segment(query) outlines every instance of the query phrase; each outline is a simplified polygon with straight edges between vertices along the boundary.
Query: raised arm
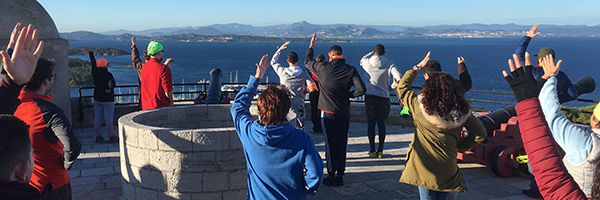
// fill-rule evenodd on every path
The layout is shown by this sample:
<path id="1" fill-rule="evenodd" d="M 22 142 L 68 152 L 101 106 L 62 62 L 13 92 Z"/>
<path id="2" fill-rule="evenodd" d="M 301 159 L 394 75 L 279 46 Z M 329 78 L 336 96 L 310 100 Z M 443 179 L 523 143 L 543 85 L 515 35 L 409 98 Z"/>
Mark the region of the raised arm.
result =
<path id="1" fill-rule="evenodd" d="M 523 63 L 524 61 L 525 53 L 532 38 L 533 38 L 540 34 L 540 32 L 536 32 L 539 26 L 537 23 L 536 25 L 532 26 L 528 32 L 526 36 L 523 37 L 514 53 L 515 54 L 517 54 L 520 62 Z"/>
<path id="2" fill-rule="evenodd" d="M 137 47 L 136 38 L 135 36 L 132 36 L 131 40 L 132 44 L 131 48 L 132 60 L 132 64 L 136 71 L 138 75 L 138 77 L 141 81 L 141 69 L 143 65 L 143 63 L 140 57 L 140 55 Z"/>
<path id="3" fill-rule="evenodd" d="M 527 67 L 522 67 L 518 59 L 517 55 L 513 55 L 517 68 L 509 59 L 509 65 L 511 72 L 510 76 L 506 71 L 502 71 L 505 79 L 510 85 L 514 93 L 515 97 L 519 103 L 515 106 L 517 114 L 519 118 L 519 127 L 524 145 L 525 149 L 528 153 L 529 164 L 531 164 L 532 172 L 539 186 L 540 191 L 544 198 L 549 199 L 587 199 L 582 191 L 567 170 L 563 163 L 558 148 L 555 144 L 550 131 L 542 113 L 536 93 L 544 82 L 544 80 L 535 81 L 532 74 L 530 62 L 527 54 L 525 59 Z"/>
<path id="4" fill-rule="evenodd" d="M 248 136 L 249 131 L 247 130 L 253 121 L 252 117 L 249 110 L 252 103 L 253 98 L 257 93 L 257 88 L 268 67 L 267 60 L 269 55 L 265 55 L 260 59 L 260 64 L 256 64 L 257 68 L 256 71 L 255 76 L 251 76 L 247 85 L 243 87 L 235 98 L 232 106 L 230 111 L 232 115 L 234 122 L 235 127 L 238 134 L 243 142 Z"/>
<path id="5" fill-rule="evenodd" d="M 16 29 L 20 28 L 17 34 L 13 29 L 14 37 L 18 38 L 13 46 L 17 48 L 11 55 L 5 51 L 0 51 L 4 68 L 2 69 L 9 75 L 0 81 L 0 113 L 5 114 L 13 114 L 20 102 L 17 98 L 22 87 L 22 85 L 28 82 L 33 74 L 37 64 L 37 62 L 42 52 L 44 43 L 41 41 L 37 44 L 38 31 L 34 29 L 32 24 L 21 29 L 19 24 L 14 28 Z M 11 41 L 13 36 L 11 35 Z"/>
<path id="6" fill-rule="evenodd" d="M 278 74 L 282 71 L 283 71 L 283 68 L 281 68 L 281 65 L 278 61 L 281 51 L 287 48 L 287 45 L 291 44 L 290 43 L 290 41 L 286 41 L 282 46 L 278 48 L 278 49 L 273 56 L 270 63 L 273 68 Z"/>
<path id="7" fill-rule="evenodd" d="M 309 46 L 309 49 L 308 49 L 306 54 L 304 63 L 306 68 L 310 71 L 314 73 L 315 71 L 315 65 L 316 63 L 313 58 L 314 58 L 314 52 L 313 48 L 316 41 L 317 40 L 316 33 L 315 33 L 311 39 Z"/>
<path id="8" fill-rule="evenodd" d="M 576 165 L 584 163 L 588 156 L 592 146 L 591 130 L 575 125 L 568 120 L 564 114 L 560 111 L 561 107 L 559 101 L 557 93 L 557 87 L 558 79 L 554 76 L 558 73 L 553 73 L 550 69 L 559 69 L 561 61 L 559 61 L 556 66 L 553 62 L 553 58 L 550 56 L 543 59 L 544 70 L 548 72 L 542 78 L 548 78 L 539 95 L 540 103 L 546 120 L 554 138 L 558 144 L 566 153 L 567 159 L 571 164 Z"/>
<path id="9" fill-rule="evenodd" d="M 373 51 L 370 52 L 361 58 L 360 63 L 361 66 L 364 66 L 369 60 L 372 56 L 373 55 Z"/>
<path id="10" fill-rule="evenodd" d="M 470 90 L 472 87 L 472 82 L 471 77 L 468 71 L 465 63 L 465 59 L 462 57 L 457 57 L 458 63 L 457 67 L 458 69 L 458 74 L 459 80 L 461 85 L 465 91 L 465 92 Z"/>

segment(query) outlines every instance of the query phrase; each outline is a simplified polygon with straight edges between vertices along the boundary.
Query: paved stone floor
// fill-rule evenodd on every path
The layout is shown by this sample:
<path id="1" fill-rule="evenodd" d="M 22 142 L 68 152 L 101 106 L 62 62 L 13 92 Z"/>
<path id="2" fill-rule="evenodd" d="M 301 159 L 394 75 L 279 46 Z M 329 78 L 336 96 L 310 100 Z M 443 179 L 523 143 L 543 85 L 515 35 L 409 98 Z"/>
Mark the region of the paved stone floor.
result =
<path id="1" fill-rule="evenodd" d="M 387 134 L 383 158 L 379 159 L 370 158 L 366 155 L 369 149 L 365 123 L 351 123 L 348 150 L 346 173 L 344 180 L 346 185 L 339 187 L 321 186 L 316 196 L 309 196 L 309 199 L 366 199 L 370 200 L 383 199 L 418 199 L 418 191 L 415 186 L 399 183 L 398 180 L 404 167 L 404 161 L 413 133 L 413 128 L 402 128 L 398 126 L 387 126 Z M 121 182 L 118 144 L 96 144 L 92 128 L 75 129 L 83 143 L 83 151 L 69 172 L 74 200 L 101 199 L 118 199 L 121 195 Z M 507 178 L 500 178 L 494 175 L 489 168 L 482 165 L 470 163 L 459 163 L 460 167 L 468 189 L 469 193 L 459 193 L 457 199 L 480 199 L 511 200 L 528 199 L 521 195 L 521 190 L 528 187 L 529 179 L 518 175 Z M 322 157 L 325 158 L 324 152 L 325 146 L 322 134 L 311 133 L 312 125 L 308 120 L 307 129 Z"/>

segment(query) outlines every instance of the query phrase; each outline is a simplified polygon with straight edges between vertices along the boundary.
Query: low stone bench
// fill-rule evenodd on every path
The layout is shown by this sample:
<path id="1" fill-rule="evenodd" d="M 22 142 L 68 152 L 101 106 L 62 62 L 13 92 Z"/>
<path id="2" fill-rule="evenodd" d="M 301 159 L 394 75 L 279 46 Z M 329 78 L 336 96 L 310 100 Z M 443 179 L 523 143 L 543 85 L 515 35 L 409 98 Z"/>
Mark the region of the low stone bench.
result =
<path id="1" fill-rule="evenodd" d="M 122 198 L 129 200 L 142 199 L 146 200 L 159 199 L 245 199 L 247 191 L 246 166 L 242 145 L 235 130 L 230 112 L 230 105 L 194 105 L 156 109 L 131 113 L 119 118 L 121 172 L 123 179 Z M 251 112 L 257 114 L 257 109 L 253 105 Z"/>

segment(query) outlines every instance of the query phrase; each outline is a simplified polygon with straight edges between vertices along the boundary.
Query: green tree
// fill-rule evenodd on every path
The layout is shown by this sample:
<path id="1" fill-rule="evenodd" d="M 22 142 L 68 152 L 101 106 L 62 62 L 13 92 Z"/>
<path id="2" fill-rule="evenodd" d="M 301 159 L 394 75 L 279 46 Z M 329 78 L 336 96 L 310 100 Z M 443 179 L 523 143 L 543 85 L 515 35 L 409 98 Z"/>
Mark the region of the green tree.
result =
<path id="1" fill-rule="evenodd" d="M 75 58 L 70 58 L 68 59 L 69 71 L 69 84 L 71 87 L 75 87 L 92 86 L 93 84 L 93 78 L 91 74 L 91 64 L 90 62 Z"/>

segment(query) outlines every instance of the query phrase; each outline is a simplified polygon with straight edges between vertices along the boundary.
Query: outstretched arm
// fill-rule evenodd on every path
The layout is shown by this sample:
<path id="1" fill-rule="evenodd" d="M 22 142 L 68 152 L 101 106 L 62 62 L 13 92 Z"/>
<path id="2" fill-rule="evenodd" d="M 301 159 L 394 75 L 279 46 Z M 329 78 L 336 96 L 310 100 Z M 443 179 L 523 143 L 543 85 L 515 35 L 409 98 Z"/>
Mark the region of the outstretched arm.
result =
<path id="1" fill-rule="evenodd" d="M 470 90 L 472 86 L 472 81 L 470 75 L 468 71 L 465 63 L 465 59 L 462 57 L 458 57 L 457 60 L 458 60 L 458 64 L 457 66 L 458 70 L 458 74 L 459 80 L 461 85 L 465 91 L 466 92 Z"/>
<path id="2" fill-rule="evenodd" d="M 373 51 L 370 52 L 361 58 L 360 63 L 361 66 L 364 66 L 369 60 L 372 56 L 373 55 Z"/>

